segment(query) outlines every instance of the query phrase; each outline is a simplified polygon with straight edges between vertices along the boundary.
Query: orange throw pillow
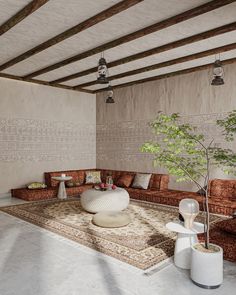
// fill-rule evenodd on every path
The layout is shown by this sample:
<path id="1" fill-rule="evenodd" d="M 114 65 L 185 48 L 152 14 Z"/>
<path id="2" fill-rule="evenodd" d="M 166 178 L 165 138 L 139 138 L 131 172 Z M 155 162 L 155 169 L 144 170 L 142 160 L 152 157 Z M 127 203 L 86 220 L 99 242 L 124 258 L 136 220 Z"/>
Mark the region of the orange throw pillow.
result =
<path id="1" fill-rule="evenodd" d="M 121 187 L 125 187 L 127 188 L 131 186 L 134 176 L 132 175 L 127 175 L 129 174 L 120 176 L 116 183 L 117 186 Z"/>

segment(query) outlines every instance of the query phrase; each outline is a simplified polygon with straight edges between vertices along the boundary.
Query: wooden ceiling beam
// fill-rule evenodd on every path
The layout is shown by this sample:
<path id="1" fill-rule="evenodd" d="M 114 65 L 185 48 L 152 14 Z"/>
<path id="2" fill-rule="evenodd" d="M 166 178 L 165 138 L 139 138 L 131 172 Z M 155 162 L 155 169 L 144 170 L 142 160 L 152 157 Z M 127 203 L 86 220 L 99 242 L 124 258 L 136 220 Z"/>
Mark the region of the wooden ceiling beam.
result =
<path id="1" fill-rule="evenodd" d="M 30 15 L 38 9 L 49 1 L 50 0 L 33 0 L 27 5 L 19 11 L 13 16 L 0 26 L 0 36 L 2 35 L 15 26 L 20 22 Z"/>
<path id="2" fill-rule="evenodd" d="M 161 75 L 151 77 L 125 83 L 113 86 L 112 88 L 115 89 L 131 86 L 144 83 L 158 80 L 176 76 L 178 75 L 187 74 L 202 70 L 208 69 L 213 67 L 213 63 L 208 64 L 186 69 L 168 73 Z M 229 64 L 236 63 L 236 58 L 230 58 L 232 59 L 222 60 L 222 64 L 225 65 Z M 93 93 L 98 93 L 103 92 L 109 90 L 106 88 L 101 88 L 103 89 L 94 90 Z"/>
<path id="3" fill-rule="evenodd" d="M 59 68 L 65 66 L 69 64 L 83 59 L 96 54 L 112 48 L 126 43 L 145 36 L 147 35 L 166 28 L 172 26 L 190 19 L 216 9 L 223 6 L 224 6 L 236 1 L 234 0 L 214 0 L 207 3 L 184 12 L 172 17 L 139 30 L 119 38 L 89 50 L 66 59 L 38 70 L 27 75 L 24 77 L 30 78 L 41 75 L 48 72 Z M 0 69 L 1 72 L 1 66 Z"/>
<path id="4" fill-rule="evenodd" d="M 131 76 L 150 71 L 182 63 L 194 60 L 212 55 L 236 49 L 236 43 L 232 43 L 227 45 L 200 52 L 174 59 L 144 67 L 137 69 L 125 72 L 115 75 L 109 77 L 109 81 L 120 79 L 126 77 Z M 74 86 L 75 89 L 83 88 L 98 84 L 97 81 L 93 81 L 85 83 Z"/>
<path id="5" fill-rule="evenodd" d="M 170 50 L 196 42 L 197 42 L 213 37 L 226 33 L 236 30 L 236 22 L 229 24 L 198 34 L 176 41 L 157 47 L 148 50 L 132 55 L 116 60 L 107 64 L 109 69 L 126 63 L 147 57 L 152 55 L 161 53 Z M 60 83 L 94 73 L 97 71 L 97 66 L 89 69 L 76 73 L 51 81 L 51 83 Z"/>
<path id="6" fill-rule="evenodd" d="M 63 32 L 44 42 L 16 57 L 8 61 L 0 66 L 0 72 L 40 52 L 47 49 L 52 46 L 69 38 L 107 19 L 145 0 L 124 0 L 120 2 L 107 9 L 88 19 Z M 50 0 L 41 0 L 37 0 L 37 2 L 46 2 Z"/>
<path id="7" fill-rule="evenodd" d="M 65 89 L 68 90 L 83 92 L 88 93 L 92 93 L 94 92 L 89 90 L 83 89 L 76 89 L 73 87 L 65 85 L 59 84 L 57 84 L 51 85 L 49 82 L 41 80 L 33 79 L 30 78 L 28 79 L 22 77 L 9 74 L 4 73 L 0 73 L 0 78 L 3 78 L 15 80 L 19 81 L 26 82 L 43 85 L 48 86 Z"/>

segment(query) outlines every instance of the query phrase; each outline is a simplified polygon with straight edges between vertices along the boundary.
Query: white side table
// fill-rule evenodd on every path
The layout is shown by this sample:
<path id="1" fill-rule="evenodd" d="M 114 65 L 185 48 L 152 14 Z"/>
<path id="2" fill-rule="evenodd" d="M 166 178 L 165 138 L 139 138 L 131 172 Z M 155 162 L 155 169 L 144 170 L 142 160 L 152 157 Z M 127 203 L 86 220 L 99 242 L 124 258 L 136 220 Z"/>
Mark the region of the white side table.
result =
<path id="1" fill-rule="evenodd" d="M 67 197 L 67 195 L 65 187 L 65 181 L 68 181 L 72 179 L 72 177 L 71 176 L 67 176 L 63 177 L 59 176 L 60 177 L 53 177 L 51 178 L 60 182 L 59 186 L 58 193 L 57 197 L 60 199 L 66 199 Z"/>
<path id="2" fill-rule="evenodd" d="M 178 233 L 177 239 L 175 244 L 174 261 L 175 265 L 178 267 L 185 269 L 190 269 L 191 263 L 191 246 L 196 243 L 198 243 L 198 239 L 197 234 L 203 233 L 204 231 L 204 224 L 196 222 L 194 222 L 193 227 L 190 229 L 185 228 L 182 224 L 175 222 L 170 222 L 166 224 L 166 227 L 170 230 Z"/>

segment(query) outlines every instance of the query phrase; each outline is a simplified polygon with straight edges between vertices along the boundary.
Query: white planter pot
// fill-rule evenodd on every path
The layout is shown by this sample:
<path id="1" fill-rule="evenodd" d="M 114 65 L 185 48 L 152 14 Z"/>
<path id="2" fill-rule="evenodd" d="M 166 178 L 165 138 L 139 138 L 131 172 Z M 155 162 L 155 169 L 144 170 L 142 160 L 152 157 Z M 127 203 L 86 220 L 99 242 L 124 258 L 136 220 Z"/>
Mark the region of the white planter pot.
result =
<path id="1" fill-rule="evenodd" d="M 202 252 L 194 248 L 194 244 L 191 248 L 192 249 L 191 266 L 191 278 L 194 283 L 200 287 L 208 289 L 213 289 L 217 288 L 222 284 L 223 280 L 223 252 L 222 248 L 217 245 L 211 244 L 219 248 L 219 252 L 210 253 Z"/>

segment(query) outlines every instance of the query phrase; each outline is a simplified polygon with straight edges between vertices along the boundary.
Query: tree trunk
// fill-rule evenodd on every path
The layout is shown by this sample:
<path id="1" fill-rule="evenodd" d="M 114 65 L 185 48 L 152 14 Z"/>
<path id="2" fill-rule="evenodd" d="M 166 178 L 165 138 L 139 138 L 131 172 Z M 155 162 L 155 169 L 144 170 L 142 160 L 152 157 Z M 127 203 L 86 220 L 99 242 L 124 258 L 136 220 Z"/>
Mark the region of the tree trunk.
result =
<path id="1" fill-rule="evenodd" d="M 205 248 L 208 249 L 209 247 L 209 237 L 210 221 L 209 206 L 208 199 L 209 201 L 208 188 L 208 182 L 206 187 L 205 202 L 206 218 L 206 222 L 205 239 Z"/>

